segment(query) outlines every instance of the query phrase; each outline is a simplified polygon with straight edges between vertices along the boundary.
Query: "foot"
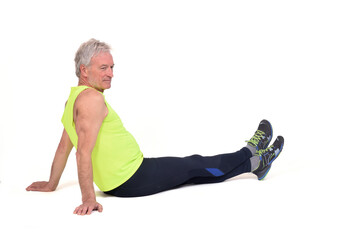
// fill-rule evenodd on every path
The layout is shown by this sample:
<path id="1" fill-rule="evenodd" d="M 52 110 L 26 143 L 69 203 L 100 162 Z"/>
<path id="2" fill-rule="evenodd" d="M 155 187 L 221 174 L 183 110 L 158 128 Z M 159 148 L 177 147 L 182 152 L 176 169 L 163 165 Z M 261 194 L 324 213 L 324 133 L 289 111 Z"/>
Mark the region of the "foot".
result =
<path id="1" fill-rule="evenodd" d="M 266 149 L 261 150 L 257 151 L 257 154 L 260 158 L 260 160 L 258 168 L 252 172 L 257 176 L 259 180 L 263 180 L 265 178 L 269 171 L 271 167 L 272 162 L 278 157 L 281 152 L 283 148 L 284 143 L 284 139 L 282 136 L 278 136 L 274 143 L 269 147 Z"/>
<path id="2" fill-rule="evenodd" d="M 257 151 L 267 148 L 272 138 L 273 130 L 272 132 L 272 127 L 269 121 L 265 120 L 262 120 L 260 123 L 258 128 L 254 135 L 250 140 L 246 141 L 247 142 L 249 146 L 254 147 L 256 150 Z"/>

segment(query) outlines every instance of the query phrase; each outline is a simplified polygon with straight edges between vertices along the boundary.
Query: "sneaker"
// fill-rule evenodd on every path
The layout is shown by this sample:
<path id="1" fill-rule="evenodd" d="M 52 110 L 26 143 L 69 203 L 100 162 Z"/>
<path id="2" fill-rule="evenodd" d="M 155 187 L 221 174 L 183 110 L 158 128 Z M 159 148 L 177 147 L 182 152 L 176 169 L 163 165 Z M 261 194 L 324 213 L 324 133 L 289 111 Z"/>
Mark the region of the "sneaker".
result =
<path id="1" fill-rule="evenodd" d="M 258 168 L 252 172 L 258 177 L 258 180 L 262 180 L 265 178 L 269 171 L 271 167 L 272 162 L 278 157 L 281 152 L 283 148 L 284 143 L 284 139 L 282 136 L 278 136 L 274 143 L 269 147 L 266 149 L 261 150 L 257 151 L 256 156 L 257 154 L 260 158 L 260 162 Z"/>
<path id="2" fill-rule="evenodd" d="M 272 127 L 269 121 L 265 120 L 262 120 L 260 123 L 258 128 L 254 135 L 250 140 L 246 141 L 249 145 L 253 147 L 258 151 L 262 149 L 266 149 L 268 146 L 272 138 L 273 130 L 272 132 Z"/>

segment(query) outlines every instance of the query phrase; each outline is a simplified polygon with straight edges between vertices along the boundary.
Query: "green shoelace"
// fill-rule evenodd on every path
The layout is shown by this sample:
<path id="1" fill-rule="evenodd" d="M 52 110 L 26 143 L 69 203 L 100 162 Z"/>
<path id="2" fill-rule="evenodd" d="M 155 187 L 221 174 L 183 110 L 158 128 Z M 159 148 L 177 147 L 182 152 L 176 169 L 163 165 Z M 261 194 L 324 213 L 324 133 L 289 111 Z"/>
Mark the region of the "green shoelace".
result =
<path id="1" fill-rule="evenodd" d="M 256 151 L 255 155 L 260 156 L 261 156 L 265 153 L 269 151 L 272 151 L 273 150 L 273 146 L 271 146 L 265 149 L 261 149 L 257 151 Z"/>
<path id="2" fill-rule="evenodd" d="M 256 147 L 261 139 L 262 139 L 265 134 L 263 131 L 259 130 L 257 130 L 254 135 L 250 140 L 244 142 L 250 143 L 255 147 Z"/>

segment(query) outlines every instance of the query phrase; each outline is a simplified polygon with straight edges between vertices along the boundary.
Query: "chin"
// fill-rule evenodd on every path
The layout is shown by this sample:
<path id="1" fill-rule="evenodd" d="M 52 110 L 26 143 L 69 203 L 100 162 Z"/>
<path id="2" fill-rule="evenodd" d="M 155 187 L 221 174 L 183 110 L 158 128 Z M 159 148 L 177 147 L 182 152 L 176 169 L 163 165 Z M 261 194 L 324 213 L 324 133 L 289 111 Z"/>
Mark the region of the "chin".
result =
<path id="1" fill-rule="evenodd" d="M 110 89 L 111 87 L 111 83 L 106 83 L 105 85 L 104 83 L 103 89 Z"/>

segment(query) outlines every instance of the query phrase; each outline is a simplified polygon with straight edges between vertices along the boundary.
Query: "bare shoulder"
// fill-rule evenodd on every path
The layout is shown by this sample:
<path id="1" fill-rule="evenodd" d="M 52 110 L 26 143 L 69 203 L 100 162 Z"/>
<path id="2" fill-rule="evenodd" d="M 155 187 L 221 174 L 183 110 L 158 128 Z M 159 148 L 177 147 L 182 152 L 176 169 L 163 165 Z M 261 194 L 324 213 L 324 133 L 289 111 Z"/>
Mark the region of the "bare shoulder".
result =
<path id="1" fill-rule="evenodd" d="M 89 88 L 81 92 L 77 98 L 75 104 L 79 106 L 80 105 L 90 105 L 88 106 L 104 105 L 105 103 L 105 101 L 103 95 L 99 92 L 93 89 Z"/>
<path id="2" fill-rule="evenodd" d="M 94 114 L 99 115 L 97 114 L 103 115 L 104 113 L 104 118 L 107 114 L 107 108 L 105 102 L 104 96 L 99 92 L 93 89 L 89 88 L 80 93 L 75 102 L 74 108 L 75 114 L 76 116 L 79 112 L 79 111 L 83 113 Z"/>

